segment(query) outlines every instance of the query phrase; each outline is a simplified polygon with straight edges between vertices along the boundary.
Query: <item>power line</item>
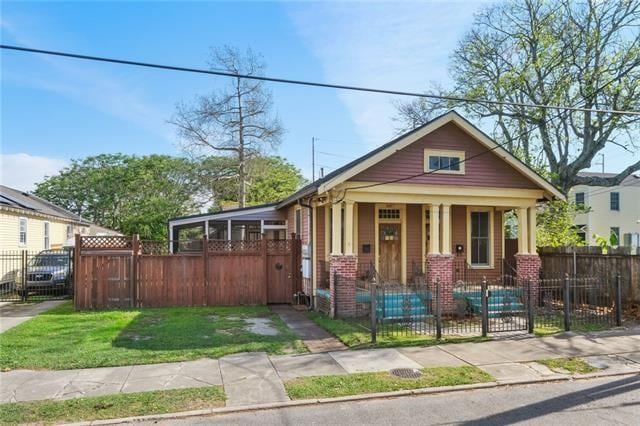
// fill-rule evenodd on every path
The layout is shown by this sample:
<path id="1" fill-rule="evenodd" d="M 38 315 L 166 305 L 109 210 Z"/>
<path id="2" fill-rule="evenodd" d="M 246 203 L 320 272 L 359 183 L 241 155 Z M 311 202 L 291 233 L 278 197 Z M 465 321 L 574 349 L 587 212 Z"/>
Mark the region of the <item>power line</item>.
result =
<path id="1" fill-rule="evenodd" d="M 479 99 L 474 99 L 461 96 L 447 96 L 387 89 L 382 89 L 360 86 L 315 82 L 311 81 L 252 75 L 221 71 L 169 65 L 105 57 L 39 49 L 10 45 L 0 44 L 0 48 L 9 50 L 71 58 L 85 60 L 119 64 L 174 71 L 213 75 L 288 84 L 372 93 L 424 98 L 469 103 L 511 106 L 525 108 L 537 108 L 570 111 L 590 112 L 640 116 L 640 111 L 635 111 L 608 109 L 595 109 L 583 107 L 542 104 L 533 104 L 520 102 Z"/>

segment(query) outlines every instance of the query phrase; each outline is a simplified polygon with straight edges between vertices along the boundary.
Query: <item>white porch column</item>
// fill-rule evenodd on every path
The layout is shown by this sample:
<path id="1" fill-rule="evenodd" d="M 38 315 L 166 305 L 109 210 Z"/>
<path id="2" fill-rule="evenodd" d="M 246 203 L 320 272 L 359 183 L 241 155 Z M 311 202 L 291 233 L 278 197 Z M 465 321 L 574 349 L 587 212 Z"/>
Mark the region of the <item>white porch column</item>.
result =
<path id="1" fill-rule="evenodd" d="M 430 209 L 430 231 L 429 254 L 439 254 L 440 252 L 439 218 L 440 212 L 439 205 L 431 204 Z"/>
<path id="2" fill-rule="evenodd" d="M 231 219 L 227 220 L 227 240 L 231 241 L 230 240 L 232 239 L 231 234 L 231 228 L 232 230 L 231 223 Z"/>
<path id="3" fill-rule="evenodd" d="M 528 254 L 529 250 L 528 249 L 529 244 L 528 233 L 528 221 L 527 214 L 528 216 L 527 208 L 517 208 L 518 226 L 518 254 Z"/>
<path id="4" fill-rule="evenodd" d="M 528 248 L 530 254 L 537 254 L 536 239 L 536 207 L 528 207 L 528 226 L 529 224 L 528 233 Z"/>
<path id="5" fill-rule="evenodd" d="M 441 254 L 451 254 L 451 234 L 450 211 L 450 205 L 444 204 L 442 206 L 442 221 Z"/>
<path id="6" fill-rule="evenodd" d="M 345 201 L 345 220 L 344 233 L 345 237 L 344 250 L 345 254 L 350 255 L 354 254 L 354 244 L 353 239 L 354 235 L 353 231 L 354 225 L 354 201 Z"/>
<path id="7" fill-rule="evenodd" d="M 204 223 L 204 233 L 207 238 L 209 237 L 209 222 L 207 219 Z"/>
<path id="8" fill-rule="evenodd" d="M 342 203 L 338 203 L 332 205 L 332 240 L 331 255 L 342 255 L 342 224 L 341 217 Z"/>

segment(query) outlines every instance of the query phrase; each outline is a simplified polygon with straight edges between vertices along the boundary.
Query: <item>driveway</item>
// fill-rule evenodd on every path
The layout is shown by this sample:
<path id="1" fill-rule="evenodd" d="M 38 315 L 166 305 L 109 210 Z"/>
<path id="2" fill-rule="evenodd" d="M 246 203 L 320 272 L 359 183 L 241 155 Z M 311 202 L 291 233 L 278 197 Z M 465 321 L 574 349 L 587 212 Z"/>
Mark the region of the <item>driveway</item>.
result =
<path id="1" fill-rule="evenodd" d="M 28 320 L 41 313 L 51 309 L 65 302 L 65 300 L 54 300 L 52 301 L 46 301 L 38 303 L 28 303 L 24 304 L 20 303 L 10 303 L 8 302 L 0 306 L 0 334 Z"/>

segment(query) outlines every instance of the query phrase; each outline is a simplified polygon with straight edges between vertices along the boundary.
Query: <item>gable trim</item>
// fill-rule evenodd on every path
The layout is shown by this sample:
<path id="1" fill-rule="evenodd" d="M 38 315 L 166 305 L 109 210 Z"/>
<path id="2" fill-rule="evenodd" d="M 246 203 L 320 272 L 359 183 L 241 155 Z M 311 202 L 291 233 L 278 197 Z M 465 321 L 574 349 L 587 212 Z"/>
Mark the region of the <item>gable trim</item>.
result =
<path id="1" fill-rule="evenodd" d="M 544 189 L 548 198 L 566 199 L 564 195 L 557 189 L 534 171 L 503 148 L 481 131 L 454 111 L 450 111 L 428 123 L 421 128 L 408 134 L 386 148 L 365 159 L 318 186 L 318 193 L 324 193 L 353 177 L 408 146 L 446 124 L 452 122 L 459 126 L 460 128 L 498 156 L 511 166 L 540 187 Z"/>

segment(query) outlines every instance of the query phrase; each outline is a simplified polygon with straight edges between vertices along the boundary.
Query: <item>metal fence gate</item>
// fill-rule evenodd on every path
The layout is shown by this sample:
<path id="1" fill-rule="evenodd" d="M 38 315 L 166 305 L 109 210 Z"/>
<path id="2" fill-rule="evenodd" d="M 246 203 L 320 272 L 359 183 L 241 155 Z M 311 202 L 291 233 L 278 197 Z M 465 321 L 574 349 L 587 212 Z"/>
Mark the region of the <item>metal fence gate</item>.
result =
<path id="1" fill-rule="evenodd" d="M 73 250 L 48 250 L 33 252 L 25 250 L 0 252 L 0 301 L 22 302 L 70 298 L 73 294 Z"/>

